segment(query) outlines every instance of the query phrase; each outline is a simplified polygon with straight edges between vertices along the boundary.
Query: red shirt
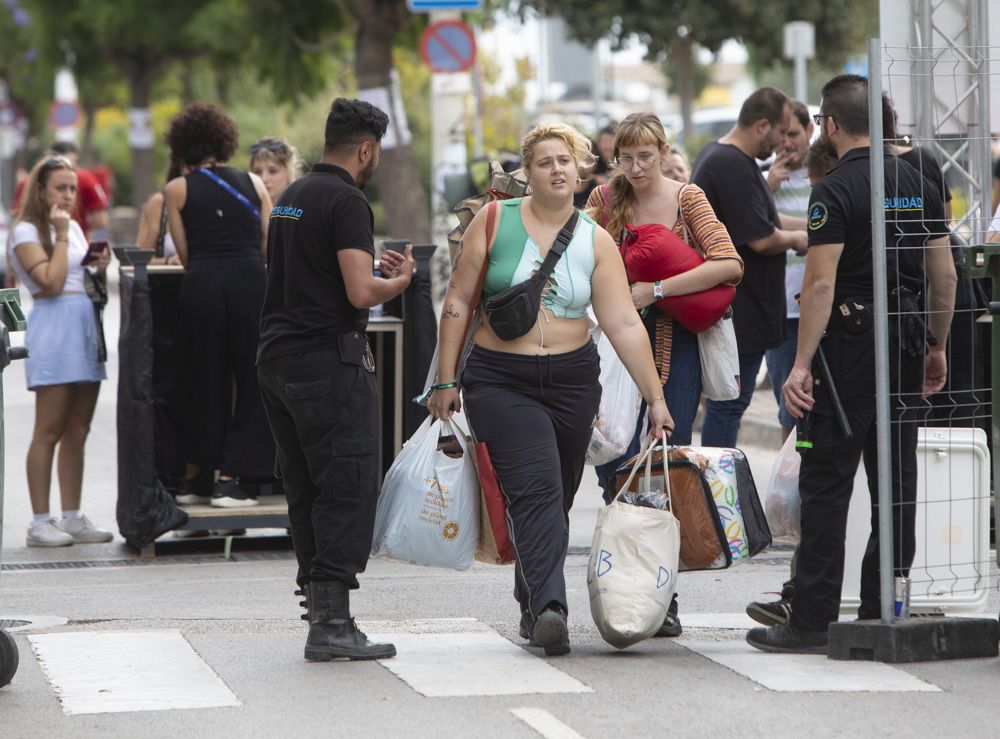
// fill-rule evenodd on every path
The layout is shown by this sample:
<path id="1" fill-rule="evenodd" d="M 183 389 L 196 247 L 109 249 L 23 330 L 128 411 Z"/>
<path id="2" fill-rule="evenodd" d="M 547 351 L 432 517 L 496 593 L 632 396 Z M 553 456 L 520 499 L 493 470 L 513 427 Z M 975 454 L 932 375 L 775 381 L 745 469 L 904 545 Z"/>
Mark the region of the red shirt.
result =
<path id="1" fill-rule="evenodd" d="M 78 187 L 73 217 L 80 225 L 85 235 L 89 236 L 88 213 L 105 210 L 109 207 L 108 197 L 94 174 L 84 168 L 76 168 Z M 16 188 L 13 209 L 15 216 L 19 211 L 24 189 L 27 182 L 27 178 L 18 183 Z"/>

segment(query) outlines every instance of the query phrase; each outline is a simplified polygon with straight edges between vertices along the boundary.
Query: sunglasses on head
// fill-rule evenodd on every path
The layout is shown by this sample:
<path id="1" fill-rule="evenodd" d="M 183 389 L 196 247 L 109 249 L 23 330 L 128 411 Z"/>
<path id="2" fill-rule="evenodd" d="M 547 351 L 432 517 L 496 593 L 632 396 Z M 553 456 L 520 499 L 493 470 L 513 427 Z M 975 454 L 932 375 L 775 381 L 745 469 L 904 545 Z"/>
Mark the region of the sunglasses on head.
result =
<path id="1" fill-rule="evenodd" d="M 42 166 L 42 171 L 53 169 L 59 167 L 63 167 L 72 169 L 73 165 L 67 157 L 60 155 L 56 155 L 47 159 Z"/>
<path id="2" fill-rule="evenodd" d="M 250 150 L 251 155 L 254 156 L 264 151 L 266 151 L 287 156 L 290 152 L 288 145 L 283 141 L 275 139 L 265 139 L 251 145 Z"/>

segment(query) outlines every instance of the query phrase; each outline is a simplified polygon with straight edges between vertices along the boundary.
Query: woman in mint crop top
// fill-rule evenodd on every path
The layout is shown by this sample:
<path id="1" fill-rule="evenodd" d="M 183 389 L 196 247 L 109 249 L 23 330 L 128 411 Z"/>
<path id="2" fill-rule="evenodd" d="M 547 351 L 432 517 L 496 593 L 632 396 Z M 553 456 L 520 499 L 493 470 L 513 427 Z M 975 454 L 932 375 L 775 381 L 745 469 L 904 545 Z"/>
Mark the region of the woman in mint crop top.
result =
<path id="1" fill-rule="evenodd" d="M 568 653 L 567 606 L 563 570 L 568 540 L 568 511 L 580 482 L 601 393 L 599 357 L 591 338 L 586 308 L 592 304 L 600 323 L 649 405 L 649 422 L 660 438 L 674 426 L 663 397 L 649 342 L 631 299 L 622 261 L 609 234 L 585 216 L 580 217 L 569 245 L 555 267 L 540 306 L 537 323 L 526 335 L 511 341 L 500 340 L 484 318 L 473 334 L 473 348 L 459 374 L 458 367 L 471 313 L 484 299 L 526 279 L 536 270 L 574 209 L 573 196 L 581 170 L 592 162 L 589 140 L 567 125 L 555 124 L 534 127 L 522 142 L 522 157 L 531 195 L 484 207 L 470 223 L 454 263 L 440 323 L 436 385 L 427 407 L 436 418 L 448 418 L 464 404 L 475 438 L 486 445 L 507 504 L 507 519 L 516 558 L 515 595 L 521 609 L 521 635 L 550 655 Z"/>

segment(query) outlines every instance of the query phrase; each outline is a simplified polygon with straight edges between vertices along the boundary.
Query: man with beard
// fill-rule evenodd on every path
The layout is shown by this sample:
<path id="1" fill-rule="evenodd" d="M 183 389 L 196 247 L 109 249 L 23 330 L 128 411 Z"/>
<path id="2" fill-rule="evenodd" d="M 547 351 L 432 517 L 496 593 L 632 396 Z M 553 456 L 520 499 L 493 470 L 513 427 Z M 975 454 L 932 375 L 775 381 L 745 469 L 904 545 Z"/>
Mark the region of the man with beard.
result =
<path id="1" fill-rule="evenodd" d="M 837 620 L 840 607 L 848 510 L 858 463 L 864 459 L 872 503 L 872 530 L 862 563 L 860 619 L 880 617 L 877 451 L 875 396 L 875 318 L 873 314 L 871 177 L 867 79 L 856 75 L 840 75 L 823 87 L 821 113 L 815 117 L 822 139 L 836 150 L 840 163 L 812 189 L 808 214 L 809 247 L 801 298 L 801 321 L 795 361 L 784 387 L 786 405 L 796 419 L 808 415 L 812 446 L 802 454 L 799 478 L 801 535 L 794 576 L 794 594 L 787 623 L 750 630 L 746 640 L 754 647 L 768 652 L 826 653 L 828 625 Z M 908 576 L 915 551 L 916 446 L 918 421 L 927 411 L 926 397 L 940 390 L 947 377 L 946 345 L 954 302 L 956 279 L 942 200 L 937 189 L 927 186 L 913 166 L 886 153 L 884 202 L 889 311 L 891 459 L 894 576 Z M 849 439 L 836 418 L 830 388 L 815 378 L 813 363 L 820 341 L 851 432 Z"/>
<path id="2" fill-rule="evenodd" d="M 399 295 L 409 284 L 414 266 L 410 246 L 403 255 L 387 251 L 380 260 L 381 277 L 373 276 L 373 213 L 362 191 L 379 163 L 382 138 L 389 122 L 385 113 L 365 101 L 336 99 L 327 118 L 323 159 L 285 190 L 271 212 L 268 239 L 268 284 L 261 319 L 257 364 L 262 395 L 277 449 L 277 462 L 289 508 L 289 517 L 298 566 L 297 581 L 304 596 L 310 624 L 304 655 L 306 660 L 375 659 L 395 656 L 393 644 L 373 644 L 357 627 L 350 613 L 349 590 L 359 588 L 357 577 L 365 568 L 371 550 L 377 493 L 378 400 L 373 361 L 366 334 L 369 309 Z"/>
<path id="3" fill-rule="evenodd" d="M 781 345 L 786 335 L 785 279 L 785 253 L 790 249 L 804 255 L 807 243 L 805 230 L 784 230 L 773 197 L 754 159 L 766 159 L 784 145 L 791 118 L 790 102 L 784 92 L 767 86 L 752 93 L 743 104 L 736 124 L 724 137 L 705 146 L 695 161 L 691 181 L 703 189 L 717 217 L 726 227 L 744 263 L 744 274 L 733 303 L 733 319 L 739 350 L 741 392 L 737 399 L 726 401 L 707 400 L 701 441 L 705 446 L 735 447 L 742 416 L 752 399 L 758 371 L 766 351 Z"/>
<path id="4" fill-rule="evenodd" d="M 792 114 L 784 145 L 777 150 L 777 158 L 766 174 L 768 186 L 774 195 L 775 203 L 783 229 L 805 231 L 805 221 L 812 187 L 806 166 L 806 160 L 814 128 L 807 106 L 799 101 L 791 101 Z M 766 352 L 765 359 L 778 407 L 778 417 L 785 439 L 795 426 L 794 419 L 785 407 L 782 388 L 794 361 L 798 334 L 799 308 L 795 298 L 800 293 L 805 267 L 805 257 L 790 249 L 786 254 L 785 290 L 787 316 L 787 332 L 785 340 L 781 345 Z"/>

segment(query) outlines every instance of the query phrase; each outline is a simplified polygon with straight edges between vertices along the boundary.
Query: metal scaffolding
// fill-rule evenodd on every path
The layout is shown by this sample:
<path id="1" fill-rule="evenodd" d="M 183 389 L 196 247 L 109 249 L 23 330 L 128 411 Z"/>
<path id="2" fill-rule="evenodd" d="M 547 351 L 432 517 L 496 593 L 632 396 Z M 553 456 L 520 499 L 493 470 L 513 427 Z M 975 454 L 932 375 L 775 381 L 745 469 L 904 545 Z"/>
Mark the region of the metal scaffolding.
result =
<path id="1" fill-rule="evenodd" d="M 964 196 L 968 208 L 955 220 L 955 231 L 971 244 L 982 244 L 991 218 L 991 161 L 989 149 L 990 133 L 988 0 L 911 0 L 913 71 L 911 78 L 912 112 L 915 138 L 924 145 L 932 147 L 949 179 Z M 958 150 L 946 147 L 945 142 L 956 134 L 963 138 Z M 950 77 L 946 90 L 940 84 L 943 75 Z"/>

